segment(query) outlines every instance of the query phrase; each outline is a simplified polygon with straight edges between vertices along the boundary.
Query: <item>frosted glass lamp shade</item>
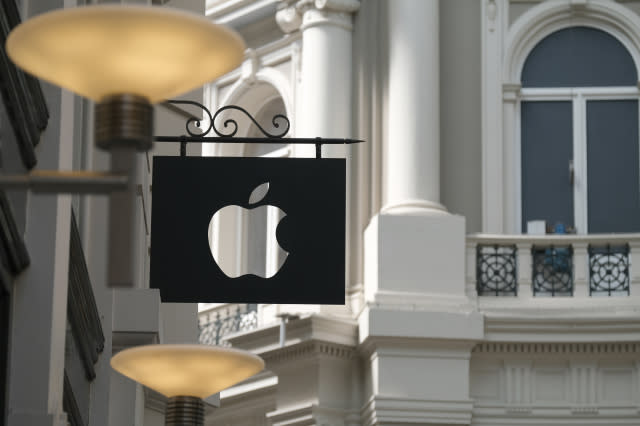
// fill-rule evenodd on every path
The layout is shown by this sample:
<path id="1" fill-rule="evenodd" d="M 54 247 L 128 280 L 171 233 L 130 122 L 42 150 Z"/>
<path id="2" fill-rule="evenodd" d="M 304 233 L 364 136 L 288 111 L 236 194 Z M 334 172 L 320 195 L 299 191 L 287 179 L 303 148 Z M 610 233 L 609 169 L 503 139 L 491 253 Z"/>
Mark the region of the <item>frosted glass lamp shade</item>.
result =
<path id="1" fill-rule="evenodd" d="M 225 27 L 214 24 L 204 17 L 164 7 L 155 7 L 112 5 L 101 5 L 58 10 L 33 17 L 16 27 L 10 34 L 6 43 L 6 52 L 17 66 L 38 77 L 95 101 L 101 101 L 111 95 L 127 94 L 140 96 L 153 103 L 178 95 L 198 87 L 228 72 L 238 66 L 242 60 L 245 46 L 240 36 Z"/>
<path id="2" fill-rule="evenodd" d="M 111 365 L 116 371 L 168 397 L 187 396 L 205 398 L 231 386 L 255 374 L 264 368 L 264 361 L 259 357 L 248 352 L 235 349 L 202 345 L 146 345 L 123 350 L 111 358 Z"/>

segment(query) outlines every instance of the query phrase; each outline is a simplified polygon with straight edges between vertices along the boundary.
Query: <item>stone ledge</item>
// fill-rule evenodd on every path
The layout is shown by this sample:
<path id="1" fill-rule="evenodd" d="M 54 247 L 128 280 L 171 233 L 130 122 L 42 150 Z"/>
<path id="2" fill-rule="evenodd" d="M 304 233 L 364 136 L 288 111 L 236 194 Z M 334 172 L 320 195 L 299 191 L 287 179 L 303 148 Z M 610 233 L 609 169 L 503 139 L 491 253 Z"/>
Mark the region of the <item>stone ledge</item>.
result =
<path id="1" fill-rule="evenodd" d="M 444 424 L 461 424 L 466 425 L 470 424 L 473 405 L 473 400 L 447 401 L 423 400 L 393 397 L 373 396 L 364 406 L 362 410 L 362 426 L 370 426 L 382 424 L 423 424 L 427 423 Z"/>
<path id="2" fill-rule="evenodd" d="M 368 340 L 387 337 L 452 341 L 479 341 L 484 339 L 484 320 L 482 315 L 476 312 L 447 312 L 394 310 L 375 307 L 366 307 L 359 317 L 359 342 L 362 344 Z"/>

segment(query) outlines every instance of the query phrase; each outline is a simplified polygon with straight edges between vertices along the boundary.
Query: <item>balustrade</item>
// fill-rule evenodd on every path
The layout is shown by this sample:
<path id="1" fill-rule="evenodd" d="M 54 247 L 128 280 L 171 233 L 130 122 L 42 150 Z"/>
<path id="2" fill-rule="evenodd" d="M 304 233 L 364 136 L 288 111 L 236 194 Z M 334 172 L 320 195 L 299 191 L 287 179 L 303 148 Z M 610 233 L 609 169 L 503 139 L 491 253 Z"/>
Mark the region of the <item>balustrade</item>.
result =
<path id="1" fill-rule="evenodd" d="M 634 272 L 633 265 L 640 264 L 640 234 L 555 235 L 495 235 L 475 234 L 467 236 L 467 291 L 470 296 L 483 296 L 529 298 L 534 297 L 595 297 L 640 295 L 640 266 Z"/>
<path id="2" fill-rule="evenodd" d="M 224 337 L 233 333 L 255 329 L 258 325 L 257 304 L 225 304 L 199 314 L 199 342 L 203 344 L 228 346 Z"/>

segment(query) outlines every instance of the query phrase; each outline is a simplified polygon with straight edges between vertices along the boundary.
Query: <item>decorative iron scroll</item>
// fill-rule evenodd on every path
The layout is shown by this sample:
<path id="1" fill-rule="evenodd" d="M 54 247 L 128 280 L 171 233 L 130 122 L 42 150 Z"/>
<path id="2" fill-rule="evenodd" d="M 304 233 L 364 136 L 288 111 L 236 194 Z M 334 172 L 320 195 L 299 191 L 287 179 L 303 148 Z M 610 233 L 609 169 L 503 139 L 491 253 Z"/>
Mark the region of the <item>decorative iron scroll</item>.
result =
<path id="1" fill-rule="evenodd" d="M 605 245 L 607 246 L 589 246 L 588 250 L 589 254 L 590 276 L 590 295 L 596 294 L 606 294 L 610 296 L 614 293 L 623 293 L 630 294 L 629 265 L 629 245 L 617 246 Z"/>
<path id="2" fill-rule="evenodd" d="M 532 249 L 533 265 L 532 278 L 533 291 L 534 295 L 569 296 L 573 294 L 573 255 L 571 246 L 553 247 L 555 246 L 543 247 L 534 246 Z"/>
<path id="3" fill-rule="evenodd" d="M 283 144 L 283 139 L 290 129 L 290 121 L 285 115 L 277 114 L 271 120 L 272 126 L 277 129 L 284 128 L 278 133 L 270 133 L 263 128 L 247 110 L 235 105 L 222 106 L 214 115 L 203 105 L 194 101 L 180 100 L 168 100 L 163 104 L 168 108 L 178 110 L 182 115 L 186 112 L 173 105 L 190 105 L 195 106 L 203 110 L 205 118 L 209 120 L 208 128 L 200 129 L 201 119 L 189 114 L 185 125 L 188 136 L 184 135 L 175 135 L 169 136 L 159 135 L 154 137 L 155 142 L 180 142 L 180 156 L 186 156 L 186 143 L 248 143 L 271 144 Z M 235 137 L 239 129 L 238 122 L 230 117 L 223 121 L 222 129 L 216 127 L 215 123 L 219 115 L 228 110 L 241 111 L 262 133 L 264 137 Z M 343 138 L 326 138 L 316 137 L 314 138 L 286 138 L 286 144 L 308 144 L 315 145 L 316 158 L 321 158 L 321 145 L 343 145 L 364 142 L 363 140 Z M 212 132 L 218 136 L 209 136 Z"/>
<path id="4" fill-rule="evenodd" d="M 477 278 L 476 285 L 478 296 L 489 295 L 501 296 L 504 295 L 517 295 L 517 269 L 516 256 L 517 250 L 515 245 L 478 245 L 477 250 Z"/>
<path id="5" fill-rule="evenodd" d="M 223 311 L 216 311 L 209 316 L 206 321 L 199 325 L 200 334 L 199 343 L 203 344 L 229 346 L 223 338 L 227 335 L 236 332 L 254 330 L 257 326 L 257 304 L 243 304 L 235 306 L 235 309 L 229 308 Z"/>
<path id="6" fill-rule="evenodd" d="M 287 117 L 281 114 L 276 114 L 272 119 L 272 123 L 273 127 L 278 128 L 283 124 L 285 125 L 283 130 L 279 133 L 272 134 L 266 131 L 246 109 L 236 105 L 230 105 L 220 108 L 214 115 L 203 105 L 195 101 L 177 100 L 168 100 L 167 103 L 176 104 L 192 105 L 202 109 L 204 113 L 209 120 L 209 126 L 205 129 L 200 129 L 201 120 L 195 117 L 189 118 L 186 123 L 186 131 L 191 136 L 206 136 L 212 131 L 220 137 L 231 137 L 235 136 L 239 128 L 237 121 L 231 118 L 227 118 L 223 123 L 223 128 L 232 127 L 231 130 L 224 131 L 216 127 L 215 123 L 220 114 L 226 111 L 233 110 L 239 111 L 246 115 L 256 126 L 266 138 L 283 138 L 288 132 L 290 128 L 290 123 Z M 192 131 L 191 126 L 194 126 L 200 130 L 196 132 Z"/>

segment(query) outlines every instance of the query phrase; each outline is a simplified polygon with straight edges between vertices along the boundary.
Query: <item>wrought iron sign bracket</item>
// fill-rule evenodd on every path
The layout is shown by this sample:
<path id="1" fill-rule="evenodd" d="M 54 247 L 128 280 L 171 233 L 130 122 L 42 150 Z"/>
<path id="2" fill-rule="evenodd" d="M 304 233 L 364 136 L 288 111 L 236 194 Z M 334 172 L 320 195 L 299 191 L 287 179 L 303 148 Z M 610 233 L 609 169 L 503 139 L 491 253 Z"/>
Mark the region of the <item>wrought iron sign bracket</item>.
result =
<path id="1" fill-rule="evenodd" d="M 288 118 L 281 114 L 275 115 L 271 121 L 274 128 L 283 129 L 276 133 L 267 132 L 248 111 L 238 105 L 230 105 L 222 107 L 213 114 L 203 105 L 195 101 L 177 100 L 166 100 L 165 105 L 191 105 L 202 109 L 210 124 L 204 129 L 200 128 L 202 120 L 194 116 L 187 119 L 185 128 L 188 135 L 172 136 L 155 136 L 154 141 L 159 142 L 180 142 L 180 156 L 186 156 L 186 147 L 188 143 L 236 143 L 275 144 L 300 144 L 315 145 L 316 158 L 322 158 L 321 149 L 323 145 L 340 145 L 360 143 L 365 141 L 356 139 L 334 138 L 286 138 L 287 133 L 290 129 L 290 123 Z M 222 129 L 217 128 L 215 124 L 220 114 L 231 110 L 240 111 L 266 136 L 262 137 L 236 137 L 239 127 L 237 121 L 231 118 L 224 119 Z M 207 136 L 212 133 L 218 136 Z"/>
<path id="2" fill-rule="evenodd" d="M 300 144 L 315 145 L 316 158 L 322 158 L 321 149 L 323 145 L 340 145 L 360 143 L 365 141 L 354 139 L 332 138 L 290 138 L 286 137 L 290 127 L 289 118 L 279 113 L 272 118 L 272 124 L 275 129 L 283 129 L 277 133 L 269 133 L 244 108 L 234 105 L 229 105 L 221 108 L 213 115 L 205 106 L 197 102 L 182 100 L 169 100 L 164 103 L 169 106 L 185 104 L 195 106 L 203 110 L 209 121 L 209 126 L 203 130 L 199 127 L 202 120 L 194 116 L 188 116 L 185 127 L 188 135 L 174 136 L 155 136 L 154 141 L 159 142 L 180 142 L 180 156 L 186 156 L 186 147 L 188 143 L 242 143 L 271 144 Z M 104 172 L 40 170 L 20 175 L 0 175 L 0 189 L 6 189 L 23 190 L 30 189 L 35 192 L 50 193 L 70 193 L 83 194 L 106 193 L 125 190 L 129 183 L 129 176 Z M 216 128 L 215 122 L 219 115 L 228 110 L 234 110 L 242 112 L 266 136 L 262 137 L 235 137 L 239 127 L 237 121 L 231 118 L 223 119 L 223 130 Z M 218 136 L 206 136 L 213 132 Z"/>

